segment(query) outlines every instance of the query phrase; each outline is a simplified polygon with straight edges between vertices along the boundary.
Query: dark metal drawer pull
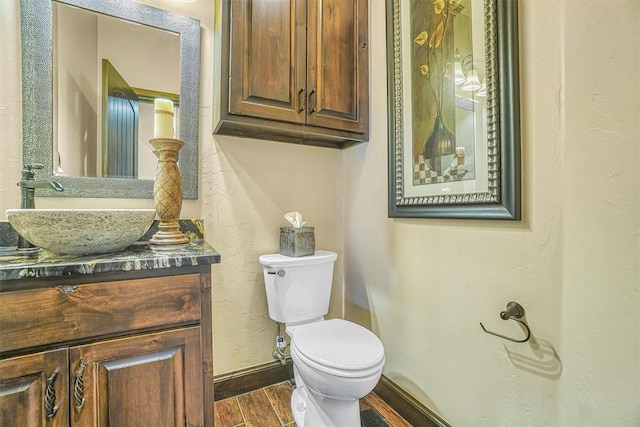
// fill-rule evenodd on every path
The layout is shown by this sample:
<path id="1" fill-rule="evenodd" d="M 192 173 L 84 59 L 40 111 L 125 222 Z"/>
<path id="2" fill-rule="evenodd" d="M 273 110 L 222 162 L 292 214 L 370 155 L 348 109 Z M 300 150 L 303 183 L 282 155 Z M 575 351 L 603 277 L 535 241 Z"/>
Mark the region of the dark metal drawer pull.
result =
<path id="1" fill-rule="evenodd" d="M 84 391 L 84 387 L 83 376 L 86 366 L 85 360 L 81 358 L 79 368 L 75 371 L 74 390 L 75 409 L 80 412 L 83 407 L 85 402 Z"/>
<path id="2" fill-rule="evenodd" d="M 47 379 L 47 383 L 45 391 L 45 405 L 47 416 L 47 420 L 51 420 L 56 414 L 59 408 L 56 404 L 56 398 L 54 382 L 57 377 L 57 370 Z"/>

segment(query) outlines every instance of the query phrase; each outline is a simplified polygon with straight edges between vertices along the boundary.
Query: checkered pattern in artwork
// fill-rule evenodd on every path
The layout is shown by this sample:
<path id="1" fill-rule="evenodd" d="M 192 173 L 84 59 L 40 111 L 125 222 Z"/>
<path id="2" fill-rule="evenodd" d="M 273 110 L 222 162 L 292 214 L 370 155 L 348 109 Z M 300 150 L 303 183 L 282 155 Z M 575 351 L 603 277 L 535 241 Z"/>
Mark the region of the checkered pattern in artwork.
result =
<path id="1" fill-rule="evenodd" d="M 424 156 L 421 154 L 417 156 L 414 156 L 413 171 L 413 185 L 421 185 L 439 183 L 446 182 L 445 176 L 438 176 L 437 172 L 431 170 L 424 160 Z"/>

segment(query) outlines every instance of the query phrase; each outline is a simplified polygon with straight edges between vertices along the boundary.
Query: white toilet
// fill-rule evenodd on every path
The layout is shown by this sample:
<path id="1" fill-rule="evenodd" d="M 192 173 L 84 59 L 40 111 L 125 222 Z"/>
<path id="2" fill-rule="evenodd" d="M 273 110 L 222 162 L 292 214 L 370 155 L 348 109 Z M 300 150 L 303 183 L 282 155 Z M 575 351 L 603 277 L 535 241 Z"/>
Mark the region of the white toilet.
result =
<path id="1" fill-rule="evenodd" d="M 339 319 L 323 320 L 328 311 L 332 284 L 333 267 L 338 254 L 327 251 L 316 251 L 314 255 L 305 257 L 289 257 L 278 254 L 263 255 L 259 258 L 263 268 L 270 317 L 275 321 L 286 324 L 286 332 L 291 338 L 291 354 L 293 361 L 296 386 L 291 399 L 292 412 L 298 427 L 332 426 L 347 427 L 360 427 L 359 400 L 372 390 L 380 378 L 384 362 L 384 349 L 380 340 L 370 331 L 354 323 Z"/>

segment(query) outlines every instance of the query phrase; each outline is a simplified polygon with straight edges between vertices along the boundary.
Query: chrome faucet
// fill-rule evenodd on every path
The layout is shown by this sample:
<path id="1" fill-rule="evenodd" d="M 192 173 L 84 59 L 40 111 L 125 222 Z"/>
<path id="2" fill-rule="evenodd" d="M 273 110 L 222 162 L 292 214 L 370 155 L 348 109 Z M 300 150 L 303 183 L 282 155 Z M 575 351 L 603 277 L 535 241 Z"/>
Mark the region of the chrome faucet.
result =
<path id="1" fill-rule="evenodd" d="M 37 163 L 25 165 L 21 173 L 21 180 L 17 184 L 21 189 L 21 209 L 35 209 L 35 188 L 48 188 L 57 191 L 63 191 L 63 186 L 59 183 L 54 181 L 44 180 L 35 181 L 35 170 L 43 169 L 44 165 Z M 18 249 L 24 250 L 34 248 L 34 245 L 29 242 L 21 236 L 19 236 L 18 243 Z"/>

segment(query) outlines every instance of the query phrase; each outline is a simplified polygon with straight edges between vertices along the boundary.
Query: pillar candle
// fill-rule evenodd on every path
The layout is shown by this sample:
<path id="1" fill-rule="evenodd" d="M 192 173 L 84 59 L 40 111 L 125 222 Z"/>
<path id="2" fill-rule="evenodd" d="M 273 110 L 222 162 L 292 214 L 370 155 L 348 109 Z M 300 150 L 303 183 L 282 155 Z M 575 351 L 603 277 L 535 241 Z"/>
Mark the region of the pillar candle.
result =
<path id="1" fill-rule="evenodd" d="M 174 138 L 174 130 L 173 126 L 174 116 L 174 106 L 172 101 L 162 98 L 156 98 L 154 101 L 154 138 Z"/>

